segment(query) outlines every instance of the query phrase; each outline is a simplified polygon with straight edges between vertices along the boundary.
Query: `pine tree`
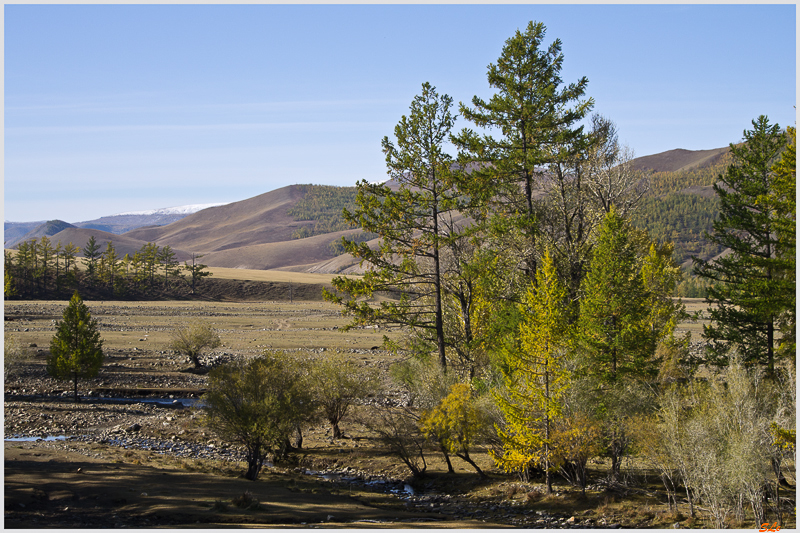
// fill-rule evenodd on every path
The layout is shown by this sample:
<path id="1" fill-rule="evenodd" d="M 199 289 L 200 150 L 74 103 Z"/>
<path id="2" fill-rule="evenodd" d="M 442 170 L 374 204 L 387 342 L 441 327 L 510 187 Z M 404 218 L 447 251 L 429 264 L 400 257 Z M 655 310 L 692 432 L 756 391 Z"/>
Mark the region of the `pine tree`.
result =
<path id="1" fill-rule="evenodd" d="M 781 280 L 781 269 L 776 259 L 779 248 L 775 210 L 768 202 L 758 201 L 769 196 L 774 185 L 772 167 L 786 143 L 778 125 L 770 125 L 767 117 L 763 115 L 752 121 L 753 129 L 744 131 L 745 143 L 739 146 L 731 144 L 733 161 L 713 187 L 720 200 L 720 215 L 713 225 L 714 232 L 706 237 L 712 242 L 730 250 L 728 254 L 711 261 L 695 260 L 695 274 L 715 282 L 708 290 L 707 299 L 711 324 L 704 326 L 704 337 L 711 341 L 708 351 L 709 363 L 720 365 L 727 364 L 729 349 L 735 346 L 746 362 L 764 364 L 770 374 L 774 372 L 775 335 L 778 317 L 784 307 L 785 289 Z"/>
<path id="2" fill-rule="evenodd" d="M 83 250 L 84 261 L 87 266 L 87 268 L 90 284 L 93 285 L 97 274 L 97 263 L 101 255 L 100 246 L 93 235 L 92 235 Z"/>
<path id="3" fill-rule="evenodd" d="M 788 127 L 787 132 L 788 141 L 779 161 L 772 167 L 772 184 L 766 198 L 760 198 L 758 202 L 772 209 L 774 214 L 774 226 L 777 239 L 775 254 L 777 290 L 776 294 L 780 299 L 778 303 L 780 309 L 778 315 L 777 324 L 782 335 L 777 355 L 794 358 L 796 347 L 796 128 Z"/>
<path id="4" fill-rule="evenodd" d="M 503 445 L 503 454 L 492 454 L 496 462 L 507 472 L 516 471 L 526 475 L 530 464 L 538 464 L 545 471 L 547 494 L 552 492 L 551 472 L 559 467 L 554 462 L 553 437 L 554 421 L 561 416 L 561 399 L 568 385 L 569 374 L 565 361 L 570 349 L 571 337 L 569 322 L 568 292 L 558 278 L 550 255 L 546 251 L 535 285 L 531 285 L 521 306 L 522 318 L 519 334 L 519 347 L 508 351 L 504 367 L 506 393 L 497 395 L 498 404 L 505 420 L 505 427 L 499 430 Z"/>
<path id="5" fill-rule="evenodd" d="M 613 383 L 625 375 L 649 375 L 656 371 L 651 357 L 655 349 L 649 327 L 651 305 L 640 268 L 640 262 L 631 226 L 612 208 L 605 218 L 599 230 L 599 235 L 583 286 L 583 297 L 580 303 L 579 330 L 588 355 L 585 365 L 585 370 L 603 382 Z"/>
<path id="6" fill-rule="evenodd" d="M 472 100 L 472 108 L 461 103 L 460 112 L 465 119 L 482 128 L 495 128 L 502 132 L 502 137 L 497 139 L 488 134 L 480 135 L 466 128 L 452 140 L 462 153 L 459 161 L 470 166 L 469 183 L 461 184 L 474 201 L 483 206 L 473 214 L 480 217 L 496 212 L 502 217 L 511 217 L 514 227 L 520 229 L 524 237 L 520 250 L 528 276 L 532 281 L 537 270 L 538 218 L 534 195 L 545 166 L 571 158 L 584 146 L 583 127 L 578 125 L 593 106 L 593 100 L 581 100 L 588 84 L 586 77 L 563 87 L 561 76 L 563 57 L 560 40 L 556 40 L 546 49 L 540 49 L 546 32 L 544 24 L 530 22 L 524 32 L 518 31 L 506 41 L 497 63 L 489 65 L 487 75 L 489 85 L 498 90 L 488 102 L 476 96 Z"/>
<path id="7" fill-rule="evenodd" d="M 57 331 L 50 344 L 50 354 L 47 359 L 47 373 L 57 379 L 64 380 L 72 380 L 74 384 L 74 400 L 78 402 L 78 378 L 91 378 L 97 375 L 102 364 L 104 356 L 102 349 L 103 341 L 100 337 L 97 320 L 91 317 L 88 307 L 84 303 L 76 290 L 63 314 L 63 320 L 57 323 Z"/>
<path id="8" fill-rule="evenodd" d="M 62 255 L 64 262 L 64 272 L 67 285 L 74 285 L 77 281 L 77 271 L 78 267 L 76 261 L 76 257 L 79 251 L 78 247 L 71 242 L 69 242 L 64 248 Z"/>
<path id="9" fill-rule="evenodd" d="M 168 285 L 169 277 L 176 275 L 180 272 L 180 268 L 175 268 L 180 264 L 175 258 L 175 253 L 169 245 L 165 245 L 158 253 L 158 261 L 163 266 L 164 272 L 164 288 L 166 289 Z"/>
<path id="10" fill-rule="evenodd" d="M 212 273 L 207 271 L 208 266 L 197 261 L 199 259 L 204 255 L 192 253 L 192 261 L 190 265 L 188 261 L 184 262 L 184 269 L 189 273 L 191 281 L 191 294 L 195 294 L 196 286 L 202 278 L 213 275 Z M 135 273 L 137 269 L 137 253 L 134 257 L 132 263 Z"/>
<path id="11" fill-rule="evenodd" d="M 15 279 L 12 273 L 14 269 L 13 262 L 13 257 L 10 252 L 6 251 L 4 253 L 4 299 L 9 299 L 14 298 L 17 294 Z"/>
<path id="12" fill-rule="evenodd" d="M 371 266 L 362 279 L 339 277 L 332 282 L 336 290 L 349 295 L 349 301 L 329 293 L 327 298 L 345 305 L 345 312 L 355 317 L 357 323 L 388 323 L 405 325 L 422 334 L 435 348 L 442 369 L 447 367 L 442 309 L 442 294 L 441 249 L 450 236 L 446 235 L 441 221 L 454 215 L 457 195 L 453 187 L 451 171 L 452 159 L 443 149 L 455 119 L 450 112 L 452 100 L 448 95 L 439 95 L 429 83 L 423 83 L 421 94 L 412 100 L 409 117 L 403 116 L 395 128 L 396 144 L 385 137 L 382 142 L 389 176 L 400 185 L 396 191 L 384 184 L 359 183 L 355 212 L 344 211 L 344 217 L 352 224 L 379 235 L 382 240 L 380 247 L 373 250 L 365 243 L 344 242 L 348 252 Z M 400 301 L 384 302 L 377 308 L 356 299 L 378 291 L 395 291 L 401 293 Z"/>
<path id="13" fill-rule="evenodd" d="M 54 255 L 54 249 L 49 239 L 46 235 L 43 235 L 40 240 L 38 251 L 40 257 L 38 278 L 39 276 L 42 280 L 42 287 L 46 292 L 47 288 L 47 282 L 49 275 L 49 268 Z"/>
<path id="14" fill-rule="evenodd" d="M 120 268 L 119 261 L 119 257 L 113 245 L 112 241 L 107 241 L 107 246 L 105 252 L 100 256 L 99 273 L 101 279 L 113 292 Z"/>

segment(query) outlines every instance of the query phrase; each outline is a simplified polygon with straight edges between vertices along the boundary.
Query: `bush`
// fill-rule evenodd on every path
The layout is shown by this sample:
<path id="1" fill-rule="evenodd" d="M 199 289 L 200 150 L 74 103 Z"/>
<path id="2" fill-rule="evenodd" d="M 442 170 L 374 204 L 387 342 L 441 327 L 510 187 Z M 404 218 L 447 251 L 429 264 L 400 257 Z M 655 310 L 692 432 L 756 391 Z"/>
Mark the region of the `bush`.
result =
<path id="1" fill-rule="evenodd" d="M 327 359 L 314 361 L 311 366 L 309 384 L 317 406 L 321 409 L 323 417 L 330 422 L 334 439 L 338 439 L 344 436 L 338 424 L 348 412 L 353 403 L 358 399 L 378 391 L 377 376 L 371 368 L 356 364 L 340 355 L 336 355 Z"/>
<path id="2" fill-rule="evenodd" d="M 777 451 L 770 433 L 771 424 L 775 419 L 780 404 L 773 384 L 761 378 L 758 369 L 746 370 L 735 357 L 725 370 L 707 382 L 692 381 L 684 386 L 670 388 L 660 396 L 655 428 L 658 436 L 644 449 L 653 463 L 659 464 L 663 475 L 678 478 L 686 488 L 690 506 L 690 515 L 694 514 L 694 502 L 699 501 L 707 508 L 716 528 L 723 528 L 732 515 L 738 522 L 745 519 L 745 505 L 750 507 L 758 525 L 766 521 L 766 510 L 763 505 L 765 492 L 774 482 L 770 480 Z"/>
<path id="3" fill-rule="evenodd" d="M 482 478 L 486 477 L 484 473 L 469 455 L 470 448 L 479 442 L 481 436 L 484 432 L 483 427 L 486 423 L 486 418 L 473 400 L 471 388 L 468 384 L 459 383 L 452 386 L 449 393 L 435 408 L 424 413 L 420 422 L 420 427 L 426 436 L 434 438 L 447 453 L 452 453 L 471 465 Z"/>
<path id="4" fill-rule="evenodd" d="M 26 359 L 28 355 L 28 351 L 22 346 L 17 337 L 16 337 L 7 333 L 4 340 L 4 374 L 7 381 L 12 376 L 13 376 L 19 364 Z"/>
<path id="5" fill-rule="evenodd" d="M 187 326 L 178 329 L 173 332 L 168 348 L 174 351 L 187 356 L 191 359 L 197 369 L 203 366 L 198 358 L 204 349 L 213 349 L 221 346 L 221 340 L 218 334 L 212 329 L 210 325 L 200 321 L 195 321 Z"/>
<path id="6" fill-rule="evenodd" d="M 256 510 L 260 508 L 260 504 L 258 500 L 253 494 L 248 491 L 246 491 L 239 496 L 233 499 L 232 499 L 231 503 L 237 507 L 243 509 L 252 510 Z"/>
<path id="7" fill-rule="evenodd" d="M 208 391 L 203 397 L 207 407 L 205 421 L 207 426 L 222 438 L 242 445 L 245 449 L 248 468 L 245 477 L 250 480 L 256 480 L 267 455 L 284 448 L 290 435 L 314 408 L 312 399 L 296 366 L 292 361 L 268 354 L 250 360 L 228 363 L 209 372 Z"/>

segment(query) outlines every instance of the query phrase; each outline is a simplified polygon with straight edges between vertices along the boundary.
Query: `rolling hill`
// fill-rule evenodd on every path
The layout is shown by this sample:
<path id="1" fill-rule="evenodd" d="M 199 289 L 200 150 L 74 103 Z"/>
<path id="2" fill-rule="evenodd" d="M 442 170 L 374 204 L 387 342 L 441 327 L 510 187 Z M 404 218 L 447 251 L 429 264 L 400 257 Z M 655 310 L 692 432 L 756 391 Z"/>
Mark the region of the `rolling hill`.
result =
<path id="1" fill-rule="evenodd" d="M 179 261 L 189 260 L 193 253 L 203 255 L 202 262 L 212 267 L 323 273 L 357 273 L 360 269 L 351 256 L 338 256 L 330 244 L 344 236 L 357 234 L 359 229 L 349 229 L 339 215 L 344 207 L 351 208 L 356 188 L 312 185 L 290 185 L 245 200 L 203 209 L 165 225 L 141 227 L 119 234 L 97 228 L 77 227 L 62 222 L 64 229 L 52 234 L 60 226 L 52 222 L 41 224 L 30 233 L 49 234 L 52 242 L 72 243 L 82 248 L 93 234 L 103 250 L 107 241 L 112 241 L 119 255 L 132 254 L 148 243 L 171 247 Z M 676 150 L 635 159 L 633 167 L 649 172 L 652 187 L 635 223 L 648 229 L 653 237 L 660 240 L 671 240 L 676 243 L 676 258 L 680 263 L 693 254 L 711 257 L 721 251 L 707 247 L 702 236 L 703 231 L 708 231 L 717 211 L 716 199 L 711 186 L 728 161 L 728 148 L 698 151 Z"/>
<path id="2" fill-rule="evenodd" d="M 161 226 L 175 222 L 188 215 L 205 208 L 223 204 L 196 204 L 144 211 L 124 213 L 102 217 L 94 220 L 72 223 L 56 220 L 33 222 L 15 222 L 5 221 L 4 226 L 4 248 L 11 248 L 23 241 L 27 241 L 44 235 L 51 236 L 66 227 L 73 227 L 94 229 L 114 234 L 121 234 L 137 228 L 149 226 Z"/>
<path id="3" fill-rule="evenodd" d="M 713 166 L 720 162 L 725 155 L 730 151 L 729 147 L 715 149 L 694 151 L 682 149 L 677 149 L 648 156 L 637 158 L 633 161 L 633 167 L 638 170 L 648 170 L 658 172 L 671 172 L 686 171 Z"/>

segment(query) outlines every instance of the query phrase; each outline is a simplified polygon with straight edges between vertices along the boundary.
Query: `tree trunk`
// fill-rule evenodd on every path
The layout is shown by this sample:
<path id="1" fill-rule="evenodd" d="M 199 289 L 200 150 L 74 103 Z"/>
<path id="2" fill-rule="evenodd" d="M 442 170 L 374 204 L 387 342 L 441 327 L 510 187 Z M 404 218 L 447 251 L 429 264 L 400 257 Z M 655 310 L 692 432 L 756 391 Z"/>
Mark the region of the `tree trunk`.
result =
<path id="1" fill-rule="evenodd" d="M 338 423 L 338 421 L 332 420 L 330 420 L 332 426 L 333 434 L 333 439 L 340 439 L 344 436 L 340 429 Z"/>
<path id="2" fill-rule="evenodd" d="M 75 372 L 73 381 L 74 385 L 74 400 L 77 404 L 80 400 L 78 394 L 78 376 L 77 372 Z"/>
<path id="3" fill-rule="evenodd" d="M 248 468 L 245 475 L 246 479 L 253 481 L 256 481 L 258 477 L 260 471 L 262 460 L 260 449 L 255 450 L 249 451 L 247 455 Z"/>
<path id="4" fill-rule="evenodd" d="M 440 443 L 440 448 L 442 452 L 446 462 L 448 469 L 448 473 L 450 474 L 454 474 L 455 472 L 453 467 L 448 453 L 447 450 L 444 445 Z"/>
<path id="5" fill-rule="evenodd" d="M 433 246 L 434 272 L 435 308 L 435 326 L 437 337 L 437 342 L 439 362 L 443 372 L 446 371 L 447 362 L 446 358 L 444 334 L 442 303 L 441 292 L 442 294 L 442 286 L 440 268 L 438 214 L 438 197 L 434 184 L 433 195 L 433 204 L 432 215 L 434 242 Z M 435 184 L 436 177 L 434 176 L 433 183 Z"/>
<path id="6" fill-rule="evenodd" d="M 488 476 L 479 468 L 479 467 L 470 457 L 468 453 L 462 454 L 455 454 L 460 458 L 472 466 L 483 480 Z"/>

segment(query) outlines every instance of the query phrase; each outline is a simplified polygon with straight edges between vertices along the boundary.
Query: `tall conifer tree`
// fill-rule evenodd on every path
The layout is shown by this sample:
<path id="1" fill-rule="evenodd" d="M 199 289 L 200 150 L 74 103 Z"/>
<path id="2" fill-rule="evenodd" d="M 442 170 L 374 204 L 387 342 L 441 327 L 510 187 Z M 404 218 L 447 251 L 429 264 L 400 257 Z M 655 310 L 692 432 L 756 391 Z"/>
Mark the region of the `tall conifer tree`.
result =
<path id="1" fill-rule="evenodd" d="M 366 231 L 378 234 L 382 240 L 380 247 L 374 250 L 365 243 L 344 241 L 346 251 L 371 266 L 362 279 L 340 277 L 332 281 L 337 290 L 350 296 L 349 300 L 329 294 L 329 298 L 345 305 L 345 311 L 356 318 L 356 323 L 384 323 L 405 325 L 421 333 L 435 346 L 440 366 L 446 369 L 447 363 L 442 304 L 442 279 L 441 250 L 447 240 L 456 237 L 445 233 L 441 219 L 452 215 L 457 207 L 457 194 L 453 185 L 452 170 L 453 158 L 443 150 L 455 120 L 451 113 L 452 97 L 438 94 L 433 86 L 426 82 L 411 104 L 409 117 L 403 116 L 395 128 L 396 143 L 384 138 L 382 144 L 386 155 L 387 173 L 397 186 L 359 182 L 355 212 L 344 211 L 344 218 Z M 399 301 L 386 301 L 376 308 L 356 298 L 379 291 L 397 291 L 401 295 Z"/>
<path id="2" fill-rule="evenodd" d="M 452 140 L 462 152 L 461 162 L 471 165 L 468 183 L 462 185 L 473 200 L 483 206 L 479 211 L 483 215 L 496 211 L 503 216 L 510 216 L 524 237 L 521 251 L 528 277 L 533 281 L 537 270 L 538 220 L 534 192 L 546 166 L 574 155 L 584 145 L 583 126 L 577 125 L 593 107 L 593 99 L 582 100 L 588 83 L 586 76 L 567 86 L 562 85 L 561 73 L 563 58 L 561 41 L 557 39 L 546 49 L 541 49 L 546 31 L 543 23 L 530 22 L 524 32 L 518 30 L 505 44 L 497 63 L 488 65 L 487 82 L 498 91 L 487 101 L 475 96 L 471 107 L 461 103 L 460 114 L 478 127 L 497 129 L 502 134 L 498 139 L 488 134 L 480 135 L 466 128 Z"/>
<path id="3" fill-rule="evenodd" d="M 647 375 L 656 371 L 650 359 L 654 351 L 650 329 L 649 297 L 641 272 L 640 261 L 630 225 L 612 208 L 601 225 L 589 271 L 584 279 L 579 322 L 580 333 L 588 354 L 585 367 L 588 373 L 593 374 L 603 382 L 613 383 L 626 374 Z"/>
<path id="4" fill-rule="evenodd" d="M 727 364 L 730 347 L 736 347 L 746 363 L 764 363 L 769 373 L 773 373 L 776 341 L 776 325 L 782 306 L 784 288 L 781 282 L 781 269 L 776 260 L 779 246 L 775 210 L 766 202 L 758 200 L 768 197 L 773 186 L 773 165 L 786 143 L 778 125 L 771 125 L 767 117 L 763 115 L 752 121 L 753 129 L 744 131 L 745 142 L 739 146 L 731 144 L 733 162 L 713 187 L 720 200 L 720 215 L 713 225 L 713 234 L 706 236 L 710 241 L 730 250 L 727 254 L 710 261 L 695 259 L 695 273 L 714 282 L 708 290 L 707 300 L 712 324 L 704 326 L 704 336 L 711 341 L 708 358 L 712 364 Z"/>
<path id="5" fill-rule="evenodd" d="M 550 255 L 546 251 L 535 285 L 531 284 L 521 305 L 520 342 L 518 348 L 507 351 L 504 369 L 506 392 L 496 397 L 505 420 L 505 427 L 499 431 L 503 444 L 503 455 L 493 455 L 496 462 L 505 470 L 526 473 L 531 464 L 538 464 L 545 472 L 547 494 L 552 492 L 551 472 L 559 467 L 554 461 L 553 438 L 555 421 L 561 417 L 562 397 L 568 385 L 569 374 L 565 361 L 571 342 L 571 328 L 569 321 L 568 292 L 559 279 Z"/>

